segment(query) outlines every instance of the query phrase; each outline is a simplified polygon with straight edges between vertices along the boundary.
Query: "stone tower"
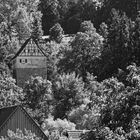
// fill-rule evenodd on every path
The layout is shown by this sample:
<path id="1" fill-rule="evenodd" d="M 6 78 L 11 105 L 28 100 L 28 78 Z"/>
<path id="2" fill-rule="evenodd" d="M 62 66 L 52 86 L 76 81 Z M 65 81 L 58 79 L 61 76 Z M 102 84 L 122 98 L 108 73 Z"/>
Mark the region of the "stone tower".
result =
<path id="1" fill-rule="evenodd" d="M 16 80 L 18 86 L 23 87 L 24 83 L 32 76 L 40 76 L 44 78 L 48 77 L 47 76 L 47 67 L 46 56 L 42 49 L 34 38 L 30 37 L 30 38 L 25 41 L 25 42 L 21 47 L 14 57 L 12 58 L 13 64 L 13 71 L 14 77 Z"/>

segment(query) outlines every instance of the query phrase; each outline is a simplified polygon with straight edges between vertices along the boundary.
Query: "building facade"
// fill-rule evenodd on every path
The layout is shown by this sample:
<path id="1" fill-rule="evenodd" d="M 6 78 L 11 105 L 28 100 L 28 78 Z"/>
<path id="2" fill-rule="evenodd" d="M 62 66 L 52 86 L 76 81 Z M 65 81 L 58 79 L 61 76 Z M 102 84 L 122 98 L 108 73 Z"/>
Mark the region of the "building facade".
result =
<path id="1" fill-rule="evenodd" d="M 18 86 L 22 87 L 28 79 L 32 76 L 40 76 L 44 78 L 47 78 L 47 59 L 45 54 L 42 49 L 39 45 L 35 39 L 31 38 L 30 38 L 25 41 L 25 42 L 16 54 L 12 59 L 13 63 L 13 73 L 14 77 L 16 80 Z"/>

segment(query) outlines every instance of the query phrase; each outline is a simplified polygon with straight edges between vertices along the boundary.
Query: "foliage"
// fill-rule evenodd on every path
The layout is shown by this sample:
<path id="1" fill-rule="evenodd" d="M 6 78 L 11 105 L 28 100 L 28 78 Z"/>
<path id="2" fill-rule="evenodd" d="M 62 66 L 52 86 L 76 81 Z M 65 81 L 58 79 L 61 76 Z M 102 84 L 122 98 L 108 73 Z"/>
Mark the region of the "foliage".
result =
<path id="1" fill-rule="evenodd" d="M 33 117 L 39 121 L 40 121 L 41 118 L 47 117 L 49 112 L 51 112 L 51 103 L 53 99 L 53 97 L 51 87 L 52 86 L 51 82 L 46 80 L 41 77 L 37 77 L 39 76 L 35 77 L 31 77 L 23 89 L 23 90 L 25 94 L 24 102 L 27 107 L 29 112 L 30 112 Z"/>
<path id="2" fill-rule="evenodd" d="M 59 11 L 58 10 L 59 4 L 58 0 L 53 0 L 55 1 L 49 0 L 40 0 L 39 8 L 43 14 L 42 18 L 42 22 L 43 30 L 45 35 L 50 33 L 49 32 L 49 31 L 52 26 L 59 21 L 60 17 Z"/>
<path id="3" fill-rule="evenodd" d="M 34 16 L 33 22 L 32 25 L 33 23 L 32 28 L 32 34 L 31 32 L 32 37 L 38 40 L 40 39 L 43 34 L 41 23 L 39 20 L 40 16 L 38 17 Z"/>
<path id="4" fill-rule="evenodd" d="M 20 104 L 22 99 L 24 98 L 24 95 L 21 88 L 20 88 L 15 84 L 15 80 L 10 76 L 4 73 L 0 74 L 0 95 L 1 93 L 0 98 L 0 107 L 6 107 L 8 106 Z"/>
<path id="5" fill-rule="evenodd" d="M 10 57 L 11 59 L 12 54 L 16 52 L 17 43 L 15 38 L 15 40 L 11 40 L 11 38 L 10 33 L 9 33 L 7 24 L 5 22 L 1 22 L 0 25 L 0 62 L 2 63 L 6 63 L 9 59 Z"/>
<path id="6" fill-rule="evenodd" d="M 82 33 L 84 32 L 78 32 L 73 40 L 70 45 L 71 47 L 71 49 L 70 49 L 64 53 L 64 58 L 61 59 L 59 63 L 59 66 L 61 70 L 67 73 L 68 72 L 73 72 L 73 71 L 80 75 L 83 79 L 85 82 L 86 74 L 87 76 L 86 72 L 93 73 L 94 66 L 93 64 L 97 57 L 99 57 L 101 54 L 103 42 L 103 37 L 99 35 L 96 31 L 96 30 L 91 23 L 92 22 L 83 22 L 81 25 L 81 30 L 86 32 Z"/>
<path id="7" fill-rule="evenodd" d="M 103 22 L 100 26 L 99 31 L 100 35 L 104 38 L 106 44 L 108 37 L 108 25 L 107 24 Z"/>
<path id="8" fill-rule="evenodd" d="M 67 118 L 67 113 L 73 109 L 74 108 L 79 106 L 83 101 L 84 95 L 85 97 L 84 90 L 84 84 L 81 78 L 77 77 L 75 73 L 70 73 L 72 74 L 67 74 L 59 75 L 59 77 L 54 81 L 53 86 L 53 94 L 55 101 L 54 109 L 53 116 L 54 114 L 54 119 L 58 118 L 62 119 Z"/>
<path id="9" fill-rule="evenodd" d="M 52 132 L 54 129 L 60 132 L 66 129 L 88 129 L 92 131 L 86 134 L 81 138 L 85 140 L 91 139 L 106 140 L 136 140 L 140 138 L 140 67 L 139 68 L 140 60 L 140 15 L 136 15 L 136 1 L 124 0 L 123 2 L 119 0 L 53 0 L 55 1 L 47 0 L 23 0 L 19 1 L 0 0 L 0 73 L 0 92 L 1 94 L 0 99 L 1 103 L 0 107 L 4 107 L 21 103 L 21 98 L 28 112 L 43 125 L 45 131 Z M 15 85 L 15 81 L 8 75 L 2 72 L 5 70 L 2 68 L 12 56 L 23 39 L 31 35 L 38 40 L 42 34 L 42 27 L 45 35 L 50 33 L 51 42 L 45 44 L 45 49 L 47 56 L 47 68 L 48 78 L 50 81 L 42 79 L 41 77 L 32 77 L 26 84 L 24 89 L 25 95 L 25 99 L 21 89 Z M 75 33 L 74 38 L 72 41 L 66 44 L 62 40 L 64 32 L 67 33 Z M 56 133 L 51 138 L 58 139 L 60 135 Z M 116 8 L 116 10 L 111 8 Z"/>
<path id="10" fill-rule="evenodd" d="M 136 0 L 123 0 L 123 2 L 120 0 L 104 0 L 103 6 L 102 6 L 97 15 L 96 21 L 98 24 L 102 24 L 100 23 L 107 21 L 108 23 L 108 18 L 110 17 L 110 13 L 112 9 L 113 8 L 117 9 L 117 10 L 125 12 L 127 16 L 131 18 L 131 19 L 135 19 L 137 15 L 138 9 L 137 10 L 137 5 L 138 1 Z M 100 18 L 97 17 L 100 16 Z"/>
<path id="11" fill-rule="evenodd" d="M 58 23 L 56 23 L 50 30 L 50 36 L 51 40 L 54 40 L 58 43 L 60 43 L 63 37 L 64 32 L 60 24 Z"/>
<path id="12" fill-rule="evenodd" d="M 16 132 L 14 132 L 10 130 L 8 130 L 7 135 L 6 137 L 1 137 L 0 140 L 14 140 L 12 139 L 17 140 L 21 139 L 19 140 L 26 140 L 24 139 L 29 140 L 41 140 L 41 138 L 37 137 L 35 134 L 30 131 L 25 130 L 24 134 L 21 130 L 17 129 Z"/>
<path id="13" fill-rule="evenodd" d="M 112 18 L 110 26 L 108 28 L 108 37 L 107 37 L 105 45 L 100 58 L 97 62 L 98 70 L 97 68 L 98 74 L 98 79 L 101 80 L 111 77 L 114 74 L 118 72 L 118 68 L 124 70 L 125 70 L 128 65 L 130 65 L 133 60 L 133 51 L 132 53 L 133 46 L 131 46 L 131 41 L 130 43 L 131 37 L 132 25 L 132 21 L 124 14 L 121 15 L 119 12 L 114 9 L 112 11 Z"/>
<path id="14" fill-rule="evenodd" d="M 91 130 L 95 128 L 99 125 L 99 119 L 100 115 L 98 111 L 99 111 L 98 107 L 96 106 L 95 108 L 95 106 L 91 109 L 89 109 L 88 105 L 86 105 L 82 104 L 81 106 L 77 108 L 72 110 L 68 115 L 68 119 L 72 122 L 76 124 L 76 129 L 85 130 L 85 129 L 87 130 Z"/>
<path id="15" fill-rule="evenodd" d="M 137 4 L 137 0 L 123 0 L 123 2 L 120 0 L 57 0 L 53 1 L 47 0 L 41 0 L 40 6 L 39 7 L 43 15 L 42 19 L 43 23 L 43 30 L 45 34 L 45 35 L 49 34 L 49 31 L 52 26 L 58 22 L 60 23 L 66 33 L 71 34 L 75 34 L 79 30 L 81 22 L 85 21 L 86 20 L 90 20 L 94 23 L 95 27 L 99 28 L 99 25 L 103 22 L 109 23 L 110 22 L 109 17 L 110 19 L 110 13 L 112 9 L 113 8 L 117 9 L 117 10 L 125 12 L 127 16 L 134 20 L 137 14 L 138 8 Z"/>
<path id="16" fill-rule="evenodd" d="M 123 91 L 119 91 L 122 96 L 115 104 L 114 100 L 111 104 L 111 105 L 105 107 L 102 111 L 102 120 L 101 118 L 102 123 L 109 127 L 113 130 L 121 126 L 126 131 L 130 131 L 131 128 L 136 128 L 137 125 L 134 123 L 137 119 L 137 122 L 139 122 L 139 116 L 138 118 L 140 104 L 139 103 L 139 77 L 138 79 L 139 72 L 139 68 L 136 67 L 132 65 L 131 65 L 127 68 L 131 71 L 130 72 L 127 77 L 127 80 L 129 80 L 131 87 L 127 86 Z"/>
<path id="17" fill-rule="evenodd" d="M 91 22 L 92 21 L 85 21 L 81 23 L 80 28 L 80 32 L 84 32 L 82 33 L 87 32 L 95 32 L 96 30 Z"/>
<path id="18" fill-rule="evenodd" d="M 83 140 L 86 140 L 84 139 L 89 140 L 93 139 L 106 140 L 127 140 L 127 138 L 126 138 L 124 130 L 123 131 L 121 127 L 116 129 L 116 130 L 114 133 L 111 129 L 110 131 L 110 128 L 106 127 L 102 127 L 97 129 L 96 129 L 92 131 L 88 132 L 84 135 L 82 137 Z"/>
<path id="19" fill-rule="evenodd" d="M 137 64 L 139 65 L 140 59 L 139 55 L 140 49 L 139 51 L 140 39 L 139 41 L 140 35 L 140 15 L 139 13 L 136 19 L 132 29 L 133 29 L 132 32 L 131 40 L 132 50 L 134 60 L 133 61 Z"/>
<path id="20" fill-rule="evenodd" d="M 57 0 L 53 1 L 47 0 L 41 0 L 40 6 L 39 7 L 41 11 L 43 14 L 42 20 L 43 22 L 43 30 L 46 36 L 49 32 L 50 28 L 58 22 L 60 23 L 66 33 L 71 33 L 71 34 L 75 33 L 79 30 L 80 24 L 81 22 L 85 20 L 89 20 L 93 21 L 96 16 L 97 9 L 101 7 L 102 6 L 102 2 L 99 1 L 101 0 L 93 0 L 95 1 L 89 0 Z"/>
<path id="21" fill-rule="evenodd" d="M 80 138 L 83 140 L 90 140 L 94 139 L 101 140 L 138 140 L 140 137 L 140 131 L 135 129 L 131 130 L 131 132 L 128 132 L 128 133 L 123 130 L 122 127 L 115 128 L 117 129 L 114 131 L 110 130 L 110 128 L 106 127 L 102 127 L 97 129 L 96 129 L 92 131 L 86 133 Z"/>
<path id="22" fill-rule="evenodd" d="M 49 43 L 50 42 L 46 43 L 46 45 L 45 52 L 47 56 L 47 79 L 52 80 L 54 79 L 58 72 L 58 68 L 57 66 L 59 61 L 62 54 L 63 53 L 60 53 L 62 47 L 60 47 L 64 45 L 61 43 L 59 44 L 54 41 L 52 41 Z"/>
<path id="23" fill-rule="evenodd" d="M 123 93 L 125 88 L 123 84 L 124 83 L 118 82 L 118 80 L 114 78 L 107 79 L 102 82 L 98 82 L 93 76 L 89 75 L 88 74 L 87 80 L 88 78 L 88 83 L 86 89 L 86 97 L 84 100 L 85 103 L 79 108 L 75 109 L 77 110 L 72 110 L 70 114 L 69 115 L 69 119 L 73 122 L 75 123 L 77 128 L 88 129 L 93 129 L 103 124 L 100 123 L 106 123 L 108 119 L 108 122 L 113 121 L 109 115 L 113 115 L 113 114 L 112 110 L 118 108 L 120 102 L 121 104 L 123 96 Z M 110 110 L 107 112 L 110 114 L 105 114 L 107 115 L 103 117 L 104 113 L 103 110 L 107 109 L 109 106 Z M 104 118 L 106 120 L 101 120 Z M 116 111 L 114 114 L 115 115 L 116 115 Z M 115 125 L 115 123 L 112 124 Z"/>
<path id="24" fill-rule="evenodd" d="M 46 131 L 46 133 L 55 131 L 55 130 L 59 132 L 60 135 L 64 130 L 75 130 L 75 124 L 65 119 L 63 120 L 59 119 L 59 118 L 55 120 L 54 119 L 52 116 L 49 116 L 46 120 L 45 118 L 43 125 L 42 123 L 42 127 L 44 131 L 45 133 Z"/>

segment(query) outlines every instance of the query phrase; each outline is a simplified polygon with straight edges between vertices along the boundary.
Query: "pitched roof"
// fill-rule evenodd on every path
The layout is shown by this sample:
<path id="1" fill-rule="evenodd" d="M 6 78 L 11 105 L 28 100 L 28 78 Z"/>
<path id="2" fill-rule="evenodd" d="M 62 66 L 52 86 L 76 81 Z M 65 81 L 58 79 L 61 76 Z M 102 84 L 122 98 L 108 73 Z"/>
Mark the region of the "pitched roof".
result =
<path id="1" fill-rule="evenodd" d="M 31 37 L 27 39 L 18 51 L 15 55 L 10 61 L 11 61 L 17 57 L 22 51 L 24 49 L 31 39 L 34 41 L 36 45 L 43 54 L 45 57 L 46 55 L 43 51 L 41 47 L 39 45 L 37 41 L 32 37 Z"/>
<path id="2" fill-rule="evenodd" d="M 35 121 L 28 113 L 21 105 L 14 105 L 16 106 L 12 106 L 3 108 L 0 109 L 0 128 L 9 120 L 12 115 L 12 113 L 13 115 L 15 111 L 19 108 L 26 114 L 29 119 L 38 129 L 41 133 L 45 139 L 45 140 L 48 139 L 44 132 L 43 131 Z"/>
<path id="3" fill-rule="evenodd" d="M 13 107 L 1 108 L 0 111 L 0 128 L 8 119 L 10 115 L 11 117 L 11 115 L 17 107 L 18 106 L 11 106 Z"/>

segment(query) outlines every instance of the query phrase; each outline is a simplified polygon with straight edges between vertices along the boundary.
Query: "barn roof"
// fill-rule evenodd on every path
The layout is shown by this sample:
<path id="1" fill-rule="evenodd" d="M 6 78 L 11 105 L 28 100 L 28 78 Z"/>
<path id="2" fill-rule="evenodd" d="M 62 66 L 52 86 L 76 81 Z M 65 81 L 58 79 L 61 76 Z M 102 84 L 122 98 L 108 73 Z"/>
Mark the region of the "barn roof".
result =
<path id="1" fill-rule="evenodd" d="M 29 38 L 25 41 L 21 47 L 11 60 L 11 61 L 17 57 L 22 51 L 30 41 L 32 38 L 33 41 L 39 49 L 43 54 L 45 57 L 46 55 L 42 49 L 37 41 L 32 37 L 31 37 Z"/>
<path id="2" fill-rule="evenodd" d="M 14 110 L 18 107 L 16 106 L 11 106 L 13 107 L 1 108 L 0 111 L 0 126 L 1 128 L 2 124 L 6 122 L 11 114 L 13 114 L 11 113 L 15 111 Z"/>
<path id="3" fill-rule="evenodd" d="M 43 131 L 35 121 L 28 113 L 21 105 L 17 105 L 8 107 L 2 108 L 0 108 L 0 130 L 2 126 L 9 120 L 12 115 L 12 113 L 13 115 L 15 111 L 16 113 L 16 110 L 20 108 L 28 117 L 31 122 L 32 123 L 36 126 L 43 136 L 44 136 L 45 140 L 48 139 L 44 132 Z"/>

